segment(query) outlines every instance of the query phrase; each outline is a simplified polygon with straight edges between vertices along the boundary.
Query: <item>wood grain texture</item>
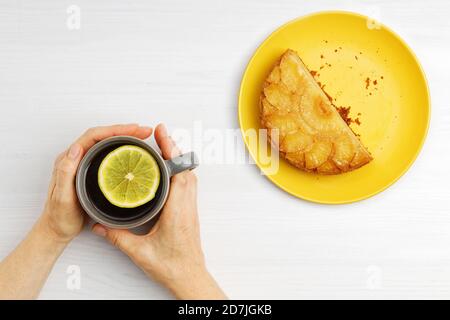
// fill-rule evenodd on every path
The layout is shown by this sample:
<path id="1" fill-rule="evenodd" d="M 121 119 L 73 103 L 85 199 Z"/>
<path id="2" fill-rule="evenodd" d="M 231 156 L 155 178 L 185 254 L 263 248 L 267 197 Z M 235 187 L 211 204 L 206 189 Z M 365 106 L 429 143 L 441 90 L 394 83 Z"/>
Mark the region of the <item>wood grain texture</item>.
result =
<path id="1" fill-rule="evenodd" d="M 293 18 L 318 10 L 341 9 L 365 13 L 378 12 L 380 20 L 391 27 L 408 42 L 421 61 L 429 81 L 433 104 L 431 129 L 422 153 L 410 171 L 388 190 L 368 200 L 350 205 L 332 206 L 315 205 L 292 197 L 278 189 L 262 176 L 253 165 L 203 163 L 198 170 L 200 215 L 204 248 L 209 268 L 231 298 L 450 298 L 450 216 L 449 212 L 450 176 L 450 113 L 448 99 L 450 41 L 449 2 L 444 0 L 415 1 L 344 1 L 340 2 L 284 0 L 212 1 L 122 1 L 116 0 L 38 1 L 0 1 L 0 162 L 2 170 L 0 182 L 0 258 L 4 257 L 25 234 L 42 209 L 54 157 L 89 126 L 114 123 L 139 122 L 152 125 L 164 120 L 170 128 L 192 129 L 195 122 L 201 120 L 204 128 L 237 129 L 237 92 L 245 65 L 259 43 L 276 27 Z M 70 246 L 59 260 L 41 294 L 42 299 L 147 299 L 172 298 L 165 290 L 145 277 L 124 255 L 86 230 Z M 71 30 L 66 27 L 67 6 L 77 4 L 81 10 L 81 30 Z M 68 265 L 80 265 L 82 275 L 81 290 L 67 290 Z M 237 154 L 245 155 L 241 142 Z"/>

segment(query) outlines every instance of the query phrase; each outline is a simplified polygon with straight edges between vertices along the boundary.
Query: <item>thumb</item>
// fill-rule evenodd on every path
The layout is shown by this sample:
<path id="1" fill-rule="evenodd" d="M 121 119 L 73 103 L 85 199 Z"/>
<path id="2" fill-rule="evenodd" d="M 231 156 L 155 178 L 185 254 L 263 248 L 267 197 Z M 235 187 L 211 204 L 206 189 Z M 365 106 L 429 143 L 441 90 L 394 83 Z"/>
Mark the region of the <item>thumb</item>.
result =
<path id="1" fill-rule="evenodd" d="M 104 226 L 99 224 L 95 224 L 92 229 L 93 233 L 94 233 L 105 238 L 112 244 L 129 256 L 133 253 L 135 248 L 137 248 L 140 237 L 134 234 L 128 230 L 122 229 L 116 229 L 108 228 Z"/>
<path id="2" fill-rule="evenodd" d="M 73 196 L 74 192 L 74 188 L 76 172 L 80 161 L 82 156 L 82 148 L 80 144 L 74 143 L 70 148 L 61 158 L 56 165 L 56 186 L 58 193 L 62 198 L 66 199 Z"/>

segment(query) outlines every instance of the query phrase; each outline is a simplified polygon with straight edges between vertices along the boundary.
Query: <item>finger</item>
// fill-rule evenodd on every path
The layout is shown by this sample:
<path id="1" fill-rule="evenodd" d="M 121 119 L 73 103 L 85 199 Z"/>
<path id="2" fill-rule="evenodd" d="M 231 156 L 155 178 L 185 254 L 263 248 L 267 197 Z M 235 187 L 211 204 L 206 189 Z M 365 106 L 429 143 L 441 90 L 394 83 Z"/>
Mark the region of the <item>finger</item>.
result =
<path id="1" fill-rule="evenodd" d="M 58 155 L 54 163 L 54 164 L 48 190 L 48 196 L 51 196 L 55 187 L 56 182 L 57 170 L 57 166 L 61 160 L 65 155 L 67 151 L 64 151 Z"/>
<path id="2" fill-rule="evenodd" d="M 171 159 L 180 155 L 181 153 L 172 138 L 168 135 L 167 130 L 164 124 L 160 124 L 156 127 L 155 132 L 155 139 L 159 147 L 160 148 L 164 159 Z"/>
<path id="3" fill-rule="evenodd" d="M 76 143 L 71 146 L 67 152 L 63 154 L 59 160 L 55 165 L 56 169 L 55 186 L 56 194 L 59 198 L 59 200 L 71 200 L 74 195 L 75 185 L 75 178 L 79 163 L 82 157 L 83 149 L 80 144 Z"/>
<path id="4" fill-rule="evenodd" d="M 144 126 L 140 126 L 137 124 L 128 124 L 126 125 L 122 125 L 102 126 L 89 129 L 80 137 L 79 137 L 77 141 L 83 148 L 86 152 L 90 148 L 96 143 L 106 138 L 114 136 L 127 135 L 136 137 L 140 139 L 145 139 L 149 137 L 152 132 L 152 128 Z"/>
<path id="5" fill-rule="evenodd" d="M 172 224 L 177 217 L 185 216 L 189 216 L 192 214 L 196 215 L 196 202 L 197 196 L 196 192 L 197 188 L 197 180 L 195 174 L 190 171 L 184 171 L 172 177 L 169 194 L 161 216 L 161 220 L 169 220 Z M 192 206 L 191 210 L 185 210 L 187 206 Z"/>
<path id="6" fill-rule="evenodd" d="M 138 247 L 141 238 L 128 230 L 122 229 L 114 229 L 106 227 L 100 224 L 95 224 L 92 229 L 93 233 L 105 238 L 112 244 L 129 256 L 132 257 L 135 249 Z"/>

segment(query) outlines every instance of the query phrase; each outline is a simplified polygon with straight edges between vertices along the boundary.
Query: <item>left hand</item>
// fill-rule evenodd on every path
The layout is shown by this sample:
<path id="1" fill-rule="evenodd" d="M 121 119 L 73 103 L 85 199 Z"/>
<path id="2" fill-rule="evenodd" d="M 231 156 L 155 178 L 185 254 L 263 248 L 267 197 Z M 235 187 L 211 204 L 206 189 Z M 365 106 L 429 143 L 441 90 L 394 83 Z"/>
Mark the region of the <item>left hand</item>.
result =
<path id="1" fill-rule="evenodd" d="M 143 127 L 136 124 L 120 125 L 98 127 L 89 129 L 78 139 L 72 144 L 70 148 L 59 155 L 56 159 L 44 211 L 41 217 L 40 221 L 51 235 L 61 242 L 69 242 L 82 231 L 84 221 L 84 213 L 78 201 L 75 189 L 75 177 L 78 166 L 85 153 L 96 143 L 111 136 L 127 135 L 136 137 L 142 139 L 148 138 L 152 133 L 152 129 L 148 127 Z"/>

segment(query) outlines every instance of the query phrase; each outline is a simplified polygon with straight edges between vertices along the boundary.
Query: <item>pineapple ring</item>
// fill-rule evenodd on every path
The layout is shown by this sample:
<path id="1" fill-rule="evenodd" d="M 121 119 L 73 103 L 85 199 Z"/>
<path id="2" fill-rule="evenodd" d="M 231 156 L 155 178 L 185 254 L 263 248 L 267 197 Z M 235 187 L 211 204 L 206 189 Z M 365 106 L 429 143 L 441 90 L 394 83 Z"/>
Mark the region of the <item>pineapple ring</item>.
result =
<path id="1" fill-rule="evenodd" d="M 338 174 L 359 168 L 372 160 L 371 155 L 351 130 L 314 79 L 295 51 L 287 50 L 282 56 L 265 81 L 260 100 L 260 114 L 262 126 L 270 130 L 279 130 L 280 142 L 278 146 L 281 156 L 293 165 L 305 171 L 323 174 Z"/>

